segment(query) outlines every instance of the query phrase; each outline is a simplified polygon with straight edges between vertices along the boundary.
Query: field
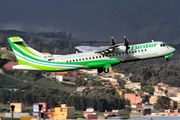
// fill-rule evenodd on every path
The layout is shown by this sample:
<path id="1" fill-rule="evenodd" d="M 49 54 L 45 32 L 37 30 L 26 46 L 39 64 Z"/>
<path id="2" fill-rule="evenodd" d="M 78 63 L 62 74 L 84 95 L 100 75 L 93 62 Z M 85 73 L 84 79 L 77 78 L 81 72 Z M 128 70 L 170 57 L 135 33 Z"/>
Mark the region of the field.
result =
<path id="1" fill-rule="evenodd" d="M 68 91 L 74 90 L 77 88 L 75 87 L 67 87 L 58 82 L 51 81 L 44 78 L 42 78 L 38 80 L 34 83 L 38 83 L 38 84 L 50 87 L 57 88 L 65 90 L 70 90 Z"/>
<path id="2" fill-rule="evenodd" d="M 21 80 L 24 79 L 26 79 L 26 76 L 19 76 L 17 79 L 14 79 L 18 76 L 12 76 L 14 77 L 7 76 L 3 74 L 0 74 L 0 88 L 18 88 L 20 87 L 25 88 L 25 86 L 29 86 L 38 85 L 36 84 L 40 85 L 45 86 L 49 88 L 55 88 L 64 90 L 68 91 L 72 91 L 76 89 L 76 87 L 69 87 L 65 86 L 58 82 L 56 82 L 43 78 L 36 80 L 35 83 L 25 83 L 20 81 Z M 28 80 L 29 79 L 33 78 L 31 76 L 27 76 Z M 19 79 L 21 79 L 19 80 L 16 80 Z"/>
<path id="3" fill-rule="evenodd" d="M 28 83 L 24 83 L 15 79 L 10 77 L 3 74 L 0 74 L 0 87 L 12 88 L 16 88 L 16 87 L 27 84 Z"/>

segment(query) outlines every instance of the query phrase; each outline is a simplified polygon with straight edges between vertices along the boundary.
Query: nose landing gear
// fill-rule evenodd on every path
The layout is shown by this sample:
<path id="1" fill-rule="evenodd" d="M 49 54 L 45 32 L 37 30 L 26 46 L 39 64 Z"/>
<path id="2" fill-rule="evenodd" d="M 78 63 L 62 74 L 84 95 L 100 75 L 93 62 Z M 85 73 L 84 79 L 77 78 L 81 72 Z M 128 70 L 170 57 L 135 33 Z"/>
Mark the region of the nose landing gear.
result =
<path id="1" fill-rule="evenodd" d="M 170 58 L 166 58 L 167 61 L 170 61 Z"/>

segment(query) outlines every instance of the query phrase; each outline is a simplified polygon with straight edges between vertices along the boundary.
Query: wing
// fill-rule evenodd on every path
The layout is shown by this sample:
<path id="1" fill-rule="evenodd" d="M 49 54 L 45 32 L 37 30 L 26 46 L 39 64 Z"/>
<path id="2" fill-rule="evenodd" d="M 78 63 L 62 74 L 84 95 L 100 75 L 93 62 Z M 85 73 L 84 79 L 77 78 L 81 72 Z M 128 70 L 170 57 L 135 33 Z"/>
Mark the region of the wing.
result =
<path id="1" fill-rule="evenodd" d="M 91 51 L 97 53 L 105 54 L 109 53 L 113 51 L 118 47 L 120 46 L 124 46 L 124 43 L 120 44 L 117 44 L 113 46 L 103 46 L 99 47 L 89 46 L 76 46 L 75 48 L 83 52 L 90 52 Z"/>
<path id="2" fill-rule="evenodd" d="M 108 47 L 110 46 L 103 46 L 99 47 L 91 46 L 76 46 L 75 48 L 79 50 L 80 51 L 84 52 L 88 52 L 93 51 L 93 52 L 100 51 L 106 49 L 110 48 Z"/>

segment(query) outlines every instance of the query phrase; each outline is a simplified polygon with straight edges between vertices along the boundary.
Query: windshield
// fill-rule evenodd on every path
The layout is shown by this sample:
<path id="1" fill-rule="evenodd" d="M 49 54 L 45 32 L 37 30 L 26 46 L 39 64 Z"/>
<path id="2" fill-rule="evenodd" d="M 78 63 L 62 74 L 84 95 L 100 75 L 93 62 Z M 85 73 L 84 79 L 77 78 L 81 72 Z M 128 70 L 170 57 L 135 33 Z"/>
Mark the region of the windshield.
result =
<path id="1" fill-rule="evenodd" d="M 162 46 L 160 47 L 167 46 L 167 44 L 163 43 L 159 45 Z"/>

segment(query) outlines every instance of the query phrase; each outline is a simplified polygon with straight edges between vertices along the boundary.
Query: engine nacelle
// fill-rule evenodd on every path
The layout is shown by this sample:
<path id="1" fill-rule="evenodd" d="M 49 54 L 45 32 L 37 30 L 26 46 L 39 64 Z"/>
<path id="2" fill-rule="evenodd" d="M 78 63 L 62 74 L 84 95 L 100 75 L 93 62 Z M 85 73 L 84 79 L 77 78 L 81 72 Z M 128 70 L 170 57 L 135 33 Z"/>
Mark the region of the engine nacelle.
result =
<path id="1" fill-rule="evenodd" d="M 115 48 L 113 52 L 118 52 L 116 53 L 121 52 L 126 52 L 126 47 L 124 46 L 117 46 L 119 47 Z"/>

